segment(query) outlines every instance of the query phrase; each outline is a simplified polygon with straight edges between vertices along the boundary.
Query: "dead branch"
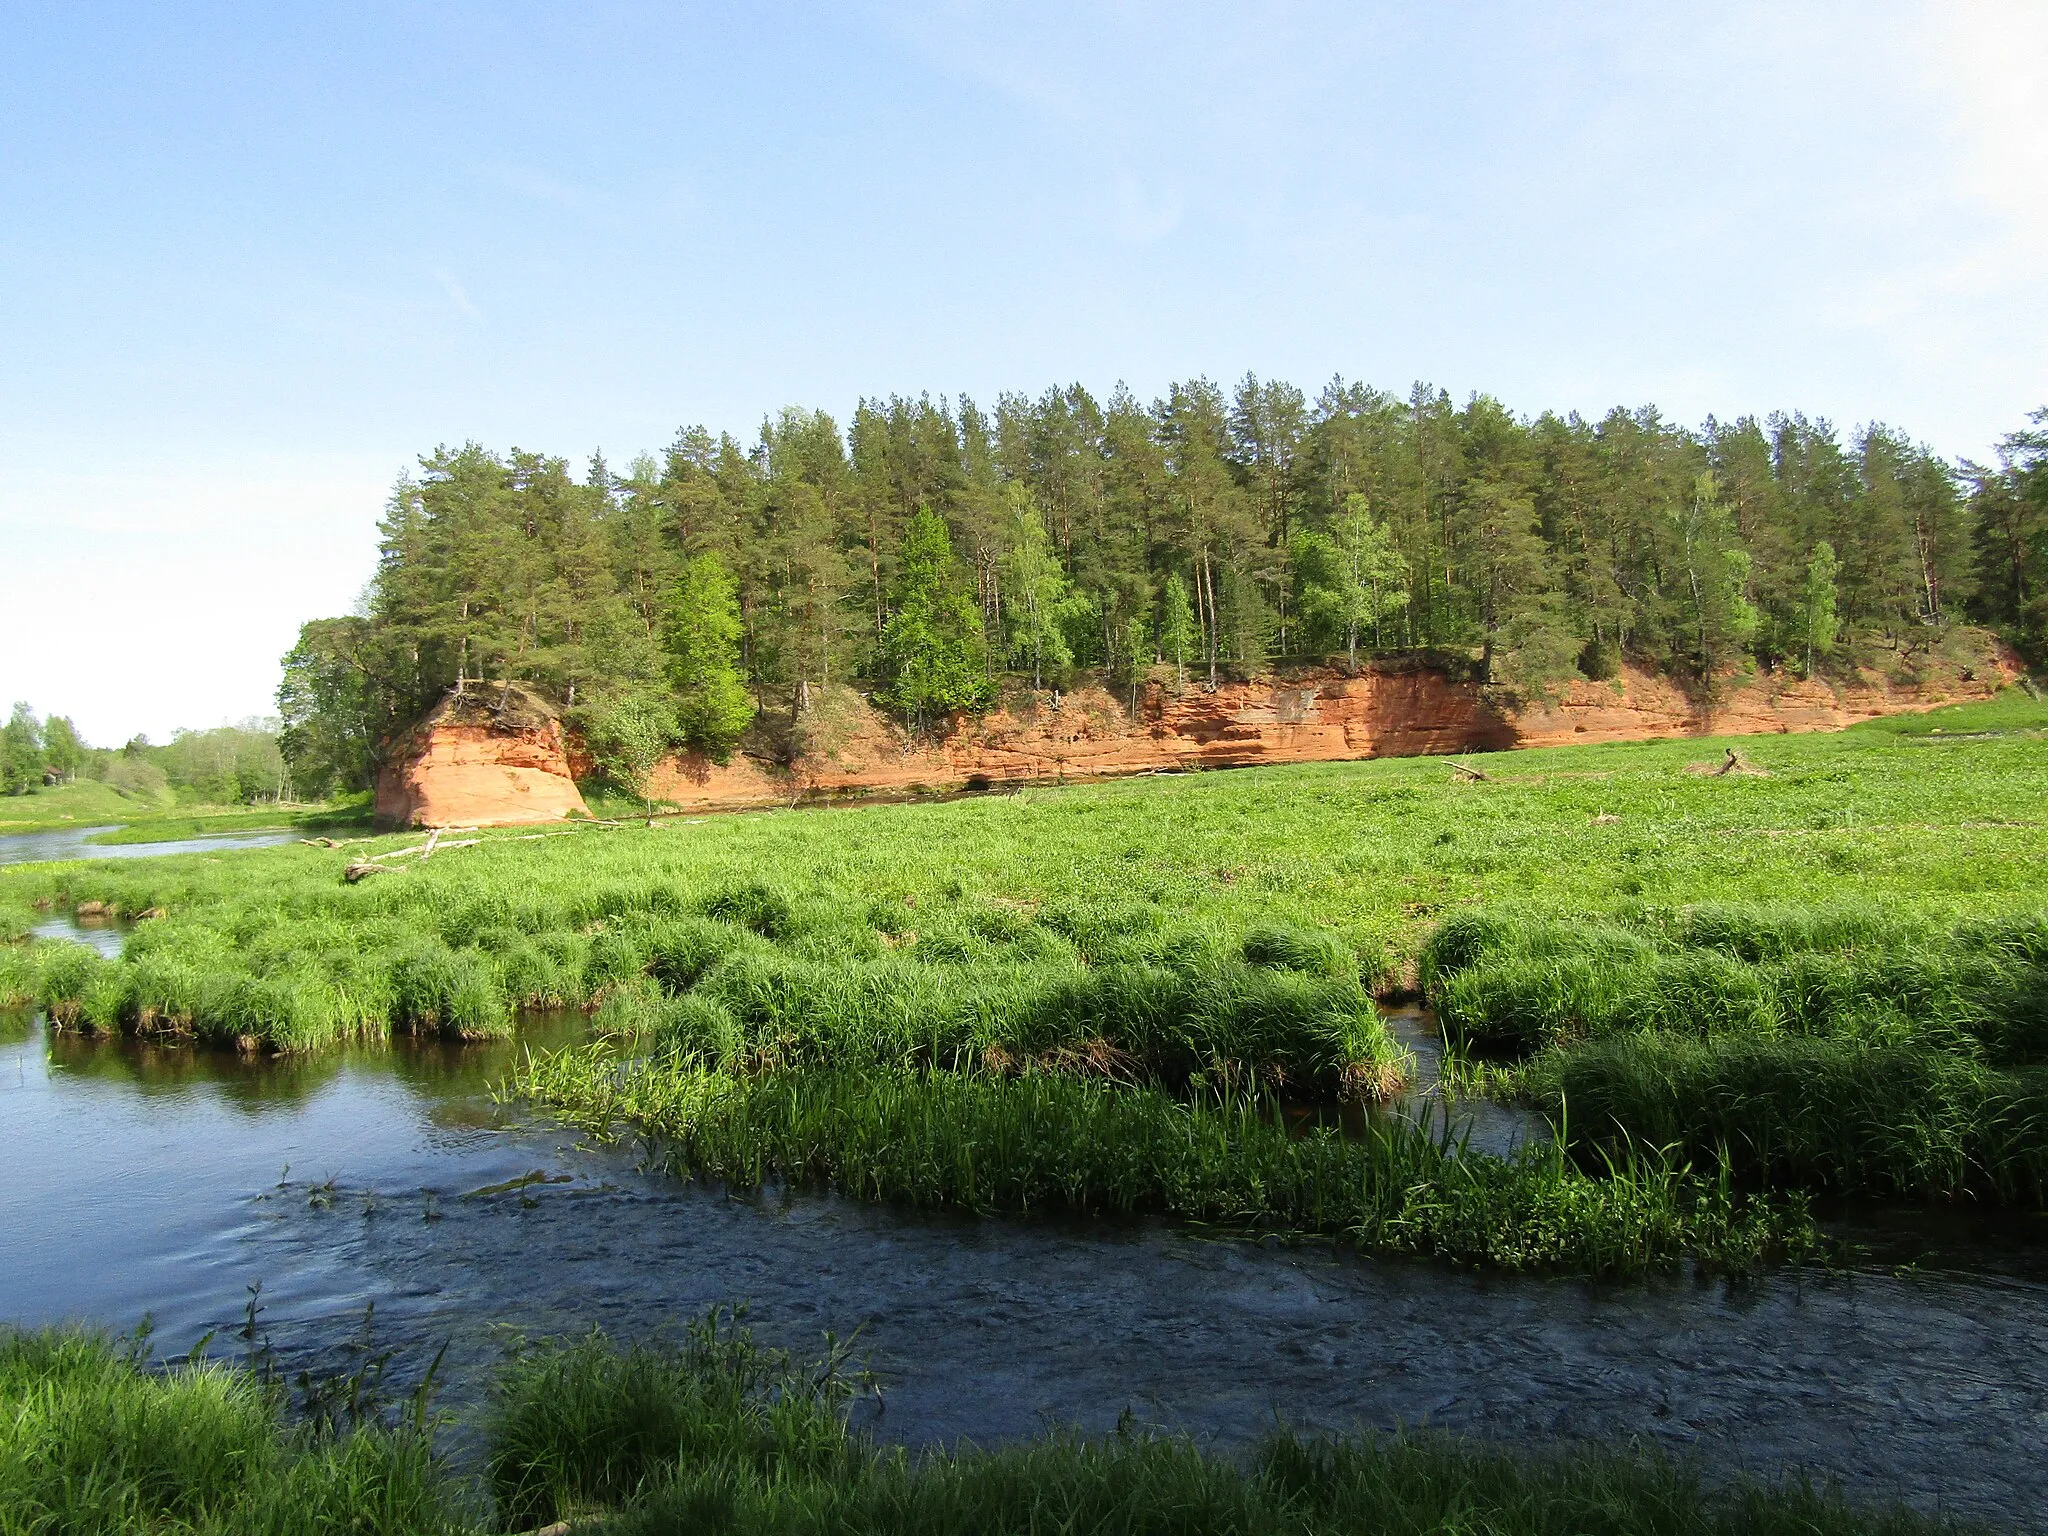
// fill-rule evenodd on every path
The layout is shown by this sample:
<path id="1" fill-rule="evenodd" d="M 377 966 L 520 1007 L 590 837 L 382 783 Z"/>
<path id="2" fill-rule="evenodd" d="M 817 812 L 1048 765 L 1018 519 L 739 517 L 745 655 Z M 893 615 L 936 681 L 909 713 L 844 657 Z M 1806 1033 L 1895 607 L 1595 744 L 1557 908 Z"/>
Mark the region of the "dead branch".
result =
<path id="1" fill-rule="evenodd" d="M 1705 763 L 1693 763 L 1685 765 L 1686 772 L 1705 777 L 1747 776 L 1770 777 L 1769 771 L 1750 762 L 1734 748 L 1728 748 L 1723 761 L 1719 764 Z"/>
<path id="2" fill-rule="evenodd" d="M 1460 782 L 1492 782 L 1487 774 L 1482 771 L 1455 760 L 1448 760 L 1448 765 L 1456 775 L 1460 776 Z"/>

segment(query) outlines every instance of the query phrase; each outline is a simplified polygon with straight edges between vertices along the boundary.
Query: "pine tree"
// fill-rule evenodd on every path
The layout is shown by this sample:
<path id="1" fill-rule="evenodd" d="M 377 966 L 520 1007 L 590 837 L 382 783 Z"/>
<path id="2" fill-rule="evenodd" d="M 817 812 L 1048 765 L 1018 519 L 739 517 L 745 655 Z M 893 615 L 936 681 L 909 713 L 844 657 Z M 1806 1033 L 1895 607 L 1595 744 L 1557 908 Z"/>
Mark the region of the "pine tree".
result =
<path id="1" fill-rule="evenodd" d="M 734 582 L 717 554 L 705 553 L 685 563 L 670 604 L 663 639 L 676 733 L 688 746 L 724 764 L 756 712 L 738 663 L 742 624 Z"/>
<path id="2" fill-rule="evenodd" d="M 961 592 L 955 579 L 951 546 L 944 522 L 928 508 L 919 511 L 906 529 L 899 555 L 894 612 L 884 626 L 878 653 L 888 682 L 882 696 L 905 716 L 914 730 L 922 730 L 941 714 L 982 707 L 994 693 L 983 664 L 979 618 L 974 601 Z"/>
<path id="3" fill-rule="evenodd" d="M 1005 488 L 1006 508 L 1003 566 L 1004 588 L 1011 620 L 1011 649 L 1019 659 L 1028 658 L 1035 688 L 1042 688 L 1047 668 L 1059 674 L 1072 664 L 1073 656 L 1060 621 L 1068 589 L 1042 520 L 1029 491 L 1022 482 L 1013 481 Z"/>
<path id="4" fill-rule="evenodd" d="M 1834 647 L 1839 625 L 1837 610 L 1837 578 L 1840 567 L 1833 546 L 1824 540 L 1815 545 L 1807 566 L 1803 591 L 1803 638 L 1806 654 L 1806 676 L 1810 679 L 1815 675 L 1816 659 L 1830 654 Z"/>
<path id="5" fill-rule="evenodd" d="M 1187 585 L 1176 570 L 1168 576 L 1164 591 L 1159 632 L 1161 654 L 1172 658 L 1176 671 L 1176 685 L 1184 688 L 1186 680 L 1186 663 L 1198 642 L 1199 635 Z"/>

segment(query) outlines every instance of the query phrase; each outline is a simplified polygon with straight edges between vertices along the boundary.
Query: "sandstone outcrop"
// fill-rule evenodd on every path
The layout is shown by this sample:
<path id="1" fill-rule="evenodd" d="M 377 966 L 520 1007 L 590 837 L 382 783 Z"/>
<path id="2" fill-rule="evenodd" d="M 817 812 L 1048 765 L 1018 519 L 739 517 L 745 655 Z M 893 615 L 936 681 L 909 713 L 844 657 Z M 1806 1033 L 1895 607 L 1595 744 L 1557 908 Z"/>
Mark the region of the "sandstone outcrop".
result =
<path id="1" fill-rule="evenodd" d="M 834 689 L 799 720 L 788 767 L 737 754 L 724 766 L 690 754 L 659 766 L 649 792 L 685 811 L 736 809 L 847 795 L 921 793 L 1213 767 L 1451 753 L 1706 734 L 1762 734 L 1835 729 L 1867 718 L 1990 696 L 2018 675 L 2011 656 L 1996 652 L 1970 670 L 1935 670 L 1917 684 L 1892 683 L 1874 674 L 1838 686 L 1767 673 L 1725 687 L 1709 710 L 1667 678 L 1630 668 L 1612 682 L 1574 681 L 1550 698 L 1516 705 L 1507 694 L 1426 666 L 1305 670 L 1280 678 L 1178 686 L 1163 671 L 1142 685 L 1134 704 L 1091 683 L 1067 692 L 1020 690 L 982 718 L 959 721 L 939 739 L 916 742 L 854 690 Z M 558 726 L 511 728 L 484 723 L 474 709 L 427 718 L 398 757 L 379 784 L 378 815 L 425 825 L 474 825 L 556 818 L 581 811 Z"/>
<path id="2" fill-rule="evenodd" d="M 589 814 L 572 774 L 560 719 L 545 701 L 519 685 L 471 684 L 461 695 L 451 693 L 400 740 L 389 745 L 375 787 L 374 814 L 380 824 L 394 826 L 486 826 L 536 823 Z"/>

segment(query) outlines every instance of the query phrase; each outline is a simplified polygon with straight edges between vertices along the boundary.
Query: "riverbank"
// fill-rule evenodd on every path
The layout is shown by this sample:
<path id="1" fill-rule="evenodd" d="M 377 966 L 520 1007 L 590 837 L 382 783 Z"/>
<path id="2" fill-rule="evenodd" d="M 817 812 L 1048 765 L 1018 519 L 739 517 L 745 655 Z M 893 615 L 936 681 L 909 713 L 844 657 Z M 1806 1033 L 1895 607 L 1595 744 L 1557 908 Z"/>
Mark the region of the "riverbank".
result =
<path id="1" fill-rule="evenodd" d="M 619 1347 L 603 1337 L 527 1347 L 501 1370 L 486 1424 L 482 1477 L 460 1480 L 435 1459 L 429 1390 L 393 1405 L 367 1364 L 356 1376 L 284 1385 L 249 1368 L 195 1360 L 153 1371 L 140 1348 L 81 1333 L 0 1334 L 0 1521 L 9 1527 L 141 1536 L 173 1526 L 230 1535 L 347 1529 L 401 1536 L 476 1536 L 566 1520 L 588 1533 L 826 1529 L 849 1532 L 1164 1531 L 1207 1533 L 1422 1532 L 1477 1525 L 1505 1536 L 1654 1531 L 1917 1535 L 1950 1527 L 1897 1508 L 1861 1506 L 1799 1483 L 1711 1483 L 1651 1452 L 1585 1447 L 1513 1452 L 1444 1435 L 1312 1438 L 1275 1430 L 1244 1460 L 1218 1457 L 1183 1439 L 1123 1430 L 1098 1441 L 1063 1433 L 994 1450 L 885 1451 L 847 1424 L 866 1383 L 837 1351 L 809 1360 L 758 1345 L 749 1331 L 714 1310 L 674 1344 Z"/>
<path id="2" fill-rule="evenodd" d="M 1313 1171 L 1314 1140 L 1267 1149 L 1241 1107 L 1267 1100 L 1368 1105 L 1399 1094 L 1415 1068 L 1370 997 L 1431 985 L 1465 1047 L 1567 1045 L 1586 1030 L 1583 1008 L 1528 1036 L 1475 1027 L 1476 1009 L 1442 991 L 1459 927 L 1512 891 L 1538 930 L 1646 954 L 1643 987 L 1692 1003 L 1694 1035 L 1722 1034 L 1727 1002 L 1755 986 L 1713 940 L 1659 960 L 1655 934 L 1710 895 L 1744 933 L 1782 918 L 1858 932 L 1839 896 L 1845 881 L 1888 914 L 1866 943 L 1888 977 L 1914 959 L 1901 934 L 2014 932 L 2019 949 L 1939 1004 L 2032 997 L 2040 961 L 2022 941 L 2048 898 L 2048 869 L 2032 854 L 2048 816 L 2048 783 L 2038 771 L 2048 710 L 2003 700 L 1955 712 L 1942 727 L 1744 741 L 1732 768 L 1721 742 L 1618 744 L 1474 758 L 1461 772 L 1430 760 L 1295 766 L 813 816 L 790 812 L 425 843 L 414 840 L 0 873 L 0 911 L 25 932 L 40 902 L 141 919 L 118 960 L 47 942 L 0 950 L 0 995 L 41 1007 L 62 1030 L 293 1053 L 400 1032 L 464 1039 L 508 1036 L 521 1008 L 585 1009 L 604 1040 L 577 1059 L 536 1060 L 525 1087 L 586 1124 L 639 1126 L 679 1168 L 730 1180 L 817 1179 L 861 1196 L 998 1208 L 1155 1211 L 1489 1263 L 1630 1272 L 1691 1257 L 1743 1267 L 1810 1250 L 1797 1200 L 1857 1190 L 1778 1159 L 1723 1156 L 1714 1135 L 1681 1135 L 1675 1161 L 1620 1096 L 1607 1122 L 1571 1121 L 1572 1162 L 1524 1174 L 1472 1157 L 1423 1165 L 1418 1147 L 1350 1172 Z M 974 1158 L 973 1178 L 883 1168 L 872 1131 L 907 1115 L 931 1127 L 934 1168 Z M 1799 1110 L 1812 1128 L 1870 1121 L 1910 1140 L 1912 1104 L 1860 1089 Z M 1101 1175 L 1033 1182 L 1041 1150 L 1070 1145 L 1085 1121 Z M 1847 1037 L 1872 984 L 1803 1003 L 1811 1032 Z M 844 1102 L 836 1072 L 892 1094 L 890 1107 Z M 2041 1186 L 2031 1174 L 1995 1185 L 1998 1198 L 2031 1205 Z M 1994 1119 L 2032 1137 L 2038 1112 L 2021 1098 Z M 1563 1131 L 1576 1088 L 1544 1100 Z M 1967 1070 L 1969 1051 L 1947 1037 L 1934 1044 Z M 1958 1196 L 1974 1184 L 1893 1191 Z M 1997 1069 L 2029 1067 L 2030 1044 Z"/>
<path id="3" fill-rule="evenodd" d="M 1661 675 L 1626 666 L 1607 683 L 1577 678 L 1542 696 L 1481 684 L 1463 661 L 1406 657 L 1354 668 L 1302 667 L 1262 678 L 1200 682 L 1161 668 L 1130 688 L 1081 677 L 1063 689 L 1011 686 L 990 710 L 911 735 L 871 698 L 843 685 L 816 691 L 796 719 L 765 721 L 723 762 L 688 753 L 658 764 L 644 786 L 648 798 L 680 811 L 731 810 L 848 799 L 899 799 L 1008 785 L 1103 781 L 1131 775 L 1723 735 L 1770 735 L 1837 730 L 1856 722 L 1991 700 L 2021 677 L 2016 658 L 1989 634 L 1972 631 L 1958 657 L 1886 673 L 1866 669 L 1825 682 L 1779 672 L 1724 676 L 1709 694 L 1689 693 Z M 376 815 L 383 825 L 474 826 L 538 823 L 585 816 L 594 762 L 544 698 L 509 683 L 477 694 L 450 695 L 389 747 L 376 783 Z"/>

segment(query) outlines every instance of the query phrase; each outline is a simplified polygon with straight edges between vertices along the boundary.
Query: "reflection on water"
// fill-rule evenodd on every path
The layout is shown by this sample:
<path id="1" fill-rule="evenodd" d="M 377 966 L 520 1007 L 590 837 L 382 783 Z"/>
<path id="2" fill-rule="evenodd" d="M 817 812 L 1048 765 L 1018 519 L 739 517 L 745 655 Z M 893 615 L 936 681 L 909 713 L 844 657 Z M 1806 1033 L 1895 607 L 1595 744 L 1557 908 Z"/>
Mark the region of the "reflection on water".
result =
<path id="1" fill-rule="evenodd" d="M 142 843 L 100 845 L 89 842 L 93 836 L 118 830 L 113 824 L 93 827 L 71 827 L 0 836 L 0 864 L 43 862 L 80 859 L 126 859 L 195 852 L 215 852 L 277 845 L 296 840 L 302 834 L 290 829 L 202 835 L 189 838 Z"/>
<path id="2" fill-rule="evenodd" d="M 81 919 L 69 914 L 59 914 L 36 924 L 31 930 L 31 937 L 47 939 L 65 939 L 87 944 L 108 958 L 118 958 L 122 951 L 130 925 L 113 918 L 94 916 Z"/>
<path id="3" fill-rule="evenodd" d="M 2048 1399 L 2048 1284 L 2030 1273 L 1870 1272 L 1818 1281 L 1785 1274 L 1738 1288 L 1687 1278 L 1623 1287 L 1358 1260 L 1325 1249 L 1212 1241 L 1168 1225 L 997 1221 L 923 1216 L 799 1192 L 732 1195 L 641 1170 L 628 1152 L 586 1146 L 556 1124 L 492 1104 L 485 1087 L 522 1045 L 396 1044 L 287 1061 L 49 1037 L 19 1013 L 0 1026 L 0 1317 L 30 1324 L 77 1316 L 125 1329 L 150 1310 L 167 1354 L 219 1326 L 229 1348 L 250 1304 L 285 1370 L 339 1368 L 371 1302 L 379 1339 L 417 1372 L 445 1340 L 450 1404 L 473 1405 L 507 1333 L 608 1329 L 624 1338 L 677 1328 L 715 1302 L 751 1301 L 753 1321 L 773 1341 L 806 1348 L 857 1328 L 884 1393 L 861 1410 L 870 1428 L 905 1442 L 1026 1435 L 1053 1421 L 1108 1431 L 1123 1411 L 1234 1447 L 1260 1435 L 1278 1414 L 1304 1429 L 1424 1423 L 1503 1438 L 1640 1435 L 1717 1467 L 1769 1472 L 1787 1467 L 2010 1525 L 2048 1525 L 2048 1492 L 2034 1471 Z M 542 1026 L 539 1041 L 572 1038 L 575 1024 Z"/>

